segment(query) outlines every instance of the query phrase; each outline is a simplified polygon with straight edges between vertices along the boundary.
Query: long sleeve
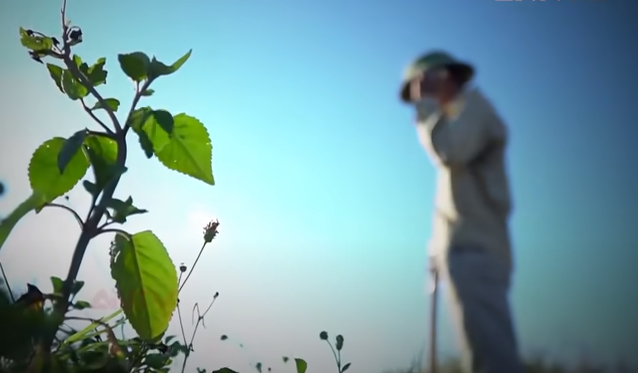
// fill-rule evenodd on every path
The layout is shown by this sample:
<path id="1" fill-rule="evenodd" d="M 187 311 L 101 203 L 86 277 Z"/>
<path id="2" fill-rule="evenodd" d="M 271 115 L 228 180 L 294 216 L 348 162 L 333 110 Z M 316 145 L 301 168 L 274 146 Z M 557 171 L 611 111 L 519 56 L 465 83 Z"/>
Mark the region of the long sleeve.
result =
<path id="1" fill-rule="evenodd" d="M 440 260 L 444 259 L 451 249 L 458 245 L 471 245 L 482 248 L 501 259 L 509 266 L 511 265 L 511 247 L 508 221 L 511 208 L 511 198 L 508 179 L 505 167 L 506 126 L 488 100 L 476 89 L 470 88 L 459 95 L 453 103 L 440 110 L 445 112 L 442 116 L 434 112 L 417 123 L 417 134 L 421 143 L 433 162 L 436 172 L 436 190 L 432 223 L 432 235 L 429 242 L 430 254 Z"/>
<path id="2" fill-rule="evenodd" d="M 481 93 L 474 89 L 466 92 L 458 104 L 458 113 L 450 118 L 438 122 L 431 130 L 431 140 L 432 148 L 442 163 L 448 166 L 458 166 L 467 164 L 477 157 L 492 142 L 505 136 L 503 124 L 497 119 L 493 107 Z"/>

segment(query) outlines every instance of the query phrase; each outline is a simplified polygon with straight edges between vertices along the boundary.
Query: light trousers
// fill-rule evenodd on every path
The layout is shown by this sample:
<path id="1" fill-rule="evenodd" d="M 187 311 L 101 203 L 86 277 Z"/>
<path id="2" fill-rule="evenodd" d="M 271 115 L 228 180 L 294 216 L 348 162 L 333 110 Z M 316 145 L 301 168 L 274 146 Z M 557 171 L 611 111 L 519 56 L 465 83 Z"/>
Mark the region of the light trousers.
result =
<path id="1" fill-rule="evenodd" d="M 508 298 L 511 272 L 508 266 L 497 258 L 476 247 L 461 246 L 452 248 L 445 259 L 439 265 L 442 280 L 446 282 L 449 306 L 457 332 L 465 369 L 469 373 L 525 373 L 524 367 L 518 353 L 517 340 Z"/>

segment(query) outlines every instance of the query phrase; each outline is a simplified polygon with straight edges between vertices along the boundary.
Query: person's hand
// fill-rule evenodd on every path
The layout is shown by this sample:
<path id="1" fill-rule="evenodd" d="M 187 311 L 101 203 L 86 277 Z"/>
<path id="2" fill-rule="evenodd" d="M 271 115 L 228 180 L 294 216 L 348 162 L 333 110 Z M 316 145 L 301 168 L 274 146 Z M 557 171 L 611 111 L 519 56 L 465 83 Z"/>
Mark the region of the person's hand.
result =
<path id="1" fill-rule="evenodd" d="M 412 102 L 416 102 L 421 100 L 425 98 L 434 97 L 437 91 L 440 84 L 438 77 L 428 74 L 417 77 L 411 81 L 409 85 L 410 97 Z"/>
<path id="2" fill-rule="evenodd" d="M 439 268 L 437 257 L 433 256 L 435 255 L 430 255 L 428 259 L 428 269 L 430 272 L 431 273 L 438 272 Z"/>
<path id="3" fill-rule="evenodd" d="M 422 92 L 421 87 L 422 75 L 411 80 L 408 87 L 409 87 L 409 98 L 411 102 L 416 102 L 422 99 Z"/>
<path id="4" fill-rule="evenodd" d="M 410 92 L 413 102 L 421 100 L 425 98 L 432 98 L 437 97 L 440 90 L 444 82 L 448 78 L 448 73 L 446 69 L 435 69 L 413 79 L 410 85 Z"/>

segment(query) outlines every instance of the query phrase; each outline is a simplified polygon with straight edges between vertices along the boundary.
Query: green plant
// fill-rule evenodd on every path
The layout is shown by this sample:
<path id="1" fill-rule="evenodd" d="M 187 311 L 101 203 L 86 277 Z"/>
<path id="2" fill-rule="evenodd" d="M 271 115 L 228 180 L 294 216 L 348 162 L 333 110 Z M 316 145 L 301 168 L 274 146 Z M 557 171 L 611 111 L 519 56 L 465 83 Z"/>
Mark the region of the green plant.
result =
<path id="1" fill-rule="evenodd" d="M 328 334 L 326 331 L 322 331 L 319 336 L 321 340 L 324 340 L 329 346 L 333 354 L 337 367 L 338 373 L 343 373 L 351 367 L 351 363 L 342 364 L 341 353 L 344 346 L 344 337 L 341 335 L 337 335 L 335 339 L 335 343 L 334 345 L 330 342 Z"/>
<path id="2" fill-rule="evenodd" d="M 168 352 L 168 345 L 174 337 L 164 337 L 175 310 L 182 316 L 178 303 L 178 296 L 206 245 L 211 242 L 217 233 L 218 222 L 213 222 L 205 228 L 203 246 L 193 267 L 183 282 L 161 240 L 150 230 L 134 233 L 126 232 L 122 227 L 132 216 L 149 212 L 134 205 L 132 197 L 118 198 L 116 194 L 118 183 L 127 169 L 127 135 L 134 134 L 147 158 L 156 158 L 166 167 L 214 186 L 212 167 L 212 146 L 207 130 L 198 119 L 183 113 L 174 115 L 168 111 L 140 105 L 144 98 L 155 94 L 151 86 L 156 80 L 177 72 L 191 56 L 191 50 L 170 66 L 142 52 L 118 54 L 120 70 L 135 83 L 135 95 L 123 122 L 117 116 L 121 106 L 119 99 L 102 96 L 97 88 L 107 83 L 106 58 L 100 58 L 93 65 L 83 61 L 81 57 L 73 53 L 73 48 L 83 42 L 81 29 L 66 20 L 66 0 L 61 11 L 61 40 L 36 31 L 20 28 L 20 40 L 32 59 L 45 65 L 59 91 L 80 104 L 99 129 L 82 128 L 67 138 L 55 137 L 45 142 L 33 153 L 28 169 L 32 195 L 0 222 L 0 249 L 19 220 L 31 211 L 39 212 L 45 208 L 62 208 L 73 215 L 81 229 L 66 279 L 51 277 L 54 290 L 52 294 L 43 294 L 33 285 L 23 297 L 29 302 L 13 301 L 5 290 L 1 303 L 4 327 L 24 326 L 19 334 L 24 337 L 24 343 L 7 343 L 2 351 L 2 369 L 9 371 L 164 371 L 175 350 Z M 89 308 L 88 302 L 73 300 L 84 284 L 76 279 L 90 240 L 102 234 L 113 234 L 110 265 L 122 309 L 100 320 L 69 316 L 68 311 Z M 88 214 L 84 219 L 74 209 L 56 201 L 83 179 L 90 167 L 93 180 L 82 180 L 82 186 L 93 197 Z M 128 340 L 117 340 L 113 329 L 127 321 L 139 336 Z M 89 321 L 91 325 L 79 331 L 67 326 L 69 320 Z M 185 354 L 184 368 L 193 345 L 184 339 L 184 343 L 176 350 Z M 113 324 L 107 323 L 122 313 L 125 317 Z M 109 121 L 103 121 L 97 115 L 104 112 Z M 90 357 L 91 353 L 100 358 L 94 362 Z M 150 350 L 159 350 L 160 354 L 152 354 Z M 43 60 L 57 61 L 61 64 L 45 62 Z M 104 343 L 100 336 L 107 336 Z"/>
<path id="3" fill-rule="evenodd" d="M 306 373 L 308 365 L 304 359 L 298 358 L 291 358 L 287 356 L 282 356 L 282 362 L 286 365 L 291 362 L 295 362 L 294 363 L 295 372 L 300 373 Z M 261 361 L 251 365 L 257 373 L 270 372 L 274 372 L 274 369 L 271 367 L 264 367 L 264 365 Z M 228 335 L 223 334 L 220 338 L 221 341 L 230 341 Z M 242 343 L 237 343 L 238 347 L 245 350 L 245 345 Z M 206 369 L 200 369 L 197 373 L 207 373 Z M 231 373 L 230 371 L 225 373 Z"/>

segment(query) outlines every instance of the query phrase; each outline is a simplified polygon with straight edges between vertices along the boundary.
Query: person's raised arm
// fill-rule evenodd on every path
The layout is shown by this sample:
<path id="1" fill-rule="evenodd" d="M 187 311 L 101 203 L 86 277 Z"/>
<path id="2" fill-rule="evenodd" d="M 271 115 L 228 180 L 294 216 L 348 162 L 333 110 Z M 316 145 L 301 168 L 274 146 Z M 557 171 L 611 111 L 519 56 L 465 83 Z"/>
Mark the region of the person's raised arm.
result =
<path id="1" fill-rule="evenodd" d="M 492 142 L 504 141 L 505 135 L 505 129 L 502 123 L 494 111 L 493 107 L 480 92 L 473 90 L 466 94 L 459 113 L 445 121 L 436 125 L 431 134 L 432 147 L 442 163 L 448 166 L 463 166 L 477 158 Z"/>

